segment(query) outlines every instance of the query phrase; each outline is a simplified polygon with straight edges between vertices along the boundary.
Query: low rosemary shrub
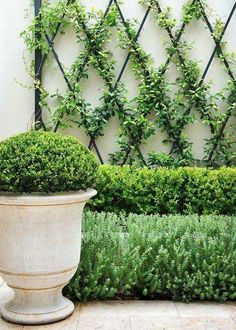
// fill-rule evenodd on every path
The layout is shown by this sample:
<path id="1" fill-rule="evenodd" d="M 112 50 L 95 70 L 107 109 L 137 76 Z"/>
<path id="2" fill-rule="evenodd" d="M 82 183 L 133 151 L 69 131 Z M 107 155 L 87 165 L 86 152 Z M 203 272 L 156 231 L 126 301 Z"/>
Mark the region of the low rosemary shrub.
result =
<path id="1" fill-rule="evenodd" d="M 98 166 L 94 155 L 86 147 L 79 143 L 77 139 L 72 137 L 50 132 L 36 131 L 19 134 L 4 141 L 0 142 L 0 191 L 13 192 L 19 193 L 23 192 L 27 193 L 36 192 L 61 192 L 82 190 L 93 187 L 96 178 L 96 174 Z"/>
<path id="2" fill-rule="evenodd" d="M 136 215 L 130 214 L 127 218 L 123 215 L 87 212 L 84 219 L 83 230 L 83 239 L 81 261 L 77 272 L 66 289 L 67 295 L 71 298 L 82 300 L 118 298 L 130 297 L 128 298 L 171 299 L 184 301 L 201 300 L 210 300 L 223 301 L 236 299 L 236 218 L 224 216 L 176 216 Z"/>
<path id="3" fill-rule="evenodd" d="M 127 166 L 120 167 L 116 166 L 105 165 L 100 167 L 97 187 L 98 195 L 91 201 L 90 206 L 92 210 L 110 212 L 118 212 L 122 211 L 141 214 L 208 214 L 213 214 L 236 215 L 236 168 L 222 168 L 214 170 L 203 168 L 190 168 L 186 167 L 173 169 L 167 168 L 152 169 Z"/>

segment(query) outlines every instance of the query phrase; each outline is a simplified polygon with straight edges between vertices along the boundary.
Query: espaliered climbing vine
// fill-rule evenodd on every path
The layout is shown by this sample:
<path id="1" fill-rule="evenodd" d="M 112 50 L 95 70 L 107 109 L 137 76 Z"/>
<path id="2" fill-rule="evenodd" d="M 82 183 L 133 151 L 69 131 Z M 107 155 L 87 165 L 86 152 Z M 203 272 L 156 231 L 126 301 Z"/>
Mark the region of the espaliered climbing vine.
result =
<path id="1" fill-rule="evenodd" d="M 105 134 L 108 122 L 112 116 L 117 116 L 122 124 L 118 138 L 119 150 L 109 157 L 113 164 L 131 164 L 157 166 L 201 165 L 212 166 L 235 165 L 234 138 L 229 128 L 229 122 L 235 114 L 236 102 L 235 59 L 233 54 L 227 52 L 227 46 L 223 38 L 236 9 L 236 3 L 234 3 L 225 23 L 219 17 L 213 18 L 205 0 L 191 0 L 186 2 L 183 8 L 183 18 L 179 25 L 173 17 L 170 8 L 162 9 L 160 0 L 139 0 L 145 12 L 138 28 L 136 20 L 126 19 L 122 9 L 122 4 L 117 0 L 110 0 L 104 12 L 93 9 L 88 13 L 80 0 L 60 0 L 55 3 L 44 0 L 39 12 L 27 30 L 22 33 L 29 51 L 37 53 L 36 60 L 30 67 L 29 71 L 35 82 L 35 89 L 40 98 L 36 114 L 36 127 L 54 131 L 71 126 L 83 127 L 90 138 L 89 148 L 94 148 L 102 164 L 103 160 L 96 143 L 96 139 Z M 190 57 L 192 45 L 183 38 L 187 27 L 201 20 L 207 28 L 214 42 L 214 48 L 205 69 L 201 71 L 198 61 Z M 159 29 L 164 30 L 169 40 L 163 44 L 167 55 L 166 61 L 158 67 L 154 64 L 150 54 L 146 53 L 138 39 L 149 16 L 153 17 Z M 59 33 L 65 33 L 69 27 L 75 30 L 77 44 L 84 46 L 70 68 L 66 68 L 61 61 L 55 48 L 56 38 Z M 192 144 L 185 133 L 187 126 L 195 122 L 198 112 L 203 124 L 209 127 L 211 137 L 205 142 L 205 159 L 199 160 L 193 157 Z M 54 61 L 62 74 L 68 90 L 63 93 L 58 91 L 51 96 L 43 84 L 42 73 L 46 64 L 51 65 Z M 89 67 L 93 66 L 103 83 L 102 89 L 103 94 L 98 105 L 94 108 L 83 96 L 83 81 L 90 78 Z M 204 81 L 215 56 L 230 78 L 218 93 L 212 93 L 211 84 Z M 163 142 L 170 146 L 169 153 L 151 151 L 147 157 L 143 155 L 141 146 L 146 143 L 158 131 L 164 132 L 166 136 Z M 127 55 L 118 75 L 116 73 L 116 62 L 108 45 L 115 29 L 120 48 L 126 50 Z M 138 82 L 138 89 L 136 98 L 129 100 L 127 88 L 122 80 L 123 74 L 129 64 Z M 167 69 L 174 64 L 179 74 L 174 83 L 168 80 Z M 44 123 L 40 112 L 50 112 L 49 119 Z M 54 99 L 56 106 L 51 108 L 49 98 Z M 155 120 L 150 119 L 150 114 L 155 114 Z M 222 111 L 222 102 L 226 106 L 226 110 Z"/>

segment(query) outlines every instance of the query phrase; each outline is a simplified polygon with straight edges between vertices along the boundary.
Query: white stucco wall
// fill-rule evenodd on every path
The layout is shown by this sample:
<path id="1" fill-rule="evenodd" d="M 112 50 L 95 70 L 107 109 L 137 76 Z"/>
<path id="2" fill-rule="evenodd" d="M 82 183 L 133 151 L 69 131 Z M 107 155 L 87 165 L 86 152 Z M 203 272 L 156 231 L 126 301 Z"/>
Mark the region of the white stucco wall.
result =
<path id="1" fill-rule="evenodd" d="M 34 91 L 23 88 L 16 83 L 15 79 L 20 81 L 24 84 L 30 84 L 31 80 L 26 72 L 23 57 L 25 46 L 19 35 L 29 22 L 33 14 L 33 8 L 30 16 L 26 20 L 24 9 L 29 7 L 30 0 L 0 1 L 0 39 L 1 43 L 0 56 L 0 139 L 25 130 L 30 127 L 31 122 L 34 111 Z M 212 39 L 209 32 L 201 22 L 197 22 L 186 30 L 184 38 L 195 43 L 190 55 L 200 60 L 200 66 L 204 68 L 214 47 Z M 140 42 L 147 52 L 150 52 L 156 65 L 163 63 L 165 59 L 165 54 L 160 38 L 169 39 L 157 26 L 150 14 L 140 37 Z M 195 157 L 199 158 L 203 156 L 204 139 L 209 137 L 209 129 L 201 124 L 200 120 L 193 125 L 186 127 L 186 132 L 193 143 L 193 150 Z M 71 46 L 75 33 L 71 32 L 57 39 L 56 46 L 61 61 L 68 67 L 80 50 L 78 46 Z M 108 125 L 105 136 L 98 139 L 98 145 L 104 158 L 107 159 L 108 154 L 118 149 L 115 142 L 118 131 L 118 120 L 114 117 Z M 90 70 L 93 79 L 84 82 L 85 95 L 92 105 L 96 105 L 101 94 L 101 81 L 97 76 L 93 69 Z M 214 60 L 206 80 L 214 80 L 214 90 L 219 90 L 228 78 L 224 71 L 219 65 L 218 60 Z M 45 73 L 44 78 L 47 87 L 51 92 L 55 92 L 57 88 L 63 90 L 65 85 L 58 70 L 55 68 Z M 208 0 L 209 5 L 215 9 L 215 14 L 226 20 L 235 0 Z M 124 0 L 122 7 L 126 18 L 137 17 L 140 21 L 144 14 L 144 9 L 135 1 Z M 153 151 L 168 151 L 169 147 L 162 144 L 161 139 L 165 136 L 157 130 L 157 135 L 150 138 L 147 145 L 142 147 L 144 152 Z M 225 40 L 229 41 L 229 51 L 236 51 L 236 12 L 225 35 Z M 172 6 L 174 17 L 179 18 L 182 14 L 181 9 L 186 0 L 161 0 L 160 3 L 163 9 L 167 5 Z M 135 96 L 137 85 L 129 68 L 125 72 L 123 79 L 126 83 L 131 97 Z M 82 2 L 89 8 L 93 6 L 104 9 L 109 0 L 83 0 Z M 76 135 L 84 144 L 89 142 L 83 130 L 73 129 L 68 132 Z M 114 54 L 120 68 L 126 55 L 124 51 L 114 48 Z M 175 69 L 173 65 L 168 73 L 171 80 L 176 74 Z M 116 41 L 115 33 L 113 37 L 114 45 Z"/>
<path id="2" fill-rule="evenodd" d="M 15 79 L 29 85 L 32 82 L 26 72 L 23 59 L 23 53 L 25 48 L 23 40 L 20 37 L 20 33 L 27 25 L 30 19 L 26 20 L 24 18 L 25 14 L 24 9 L 29 7 L 30 1 L 28 0 L 12 0 L 8 1 L 0 1 L 0 41 L 1 45 L 0 50 L 0 139 L 2 139 L 16 133 L 26 130 L 34 109 L 34 97 L 33 90 L 30 90 L 23 88 L 16 83 Z"/>

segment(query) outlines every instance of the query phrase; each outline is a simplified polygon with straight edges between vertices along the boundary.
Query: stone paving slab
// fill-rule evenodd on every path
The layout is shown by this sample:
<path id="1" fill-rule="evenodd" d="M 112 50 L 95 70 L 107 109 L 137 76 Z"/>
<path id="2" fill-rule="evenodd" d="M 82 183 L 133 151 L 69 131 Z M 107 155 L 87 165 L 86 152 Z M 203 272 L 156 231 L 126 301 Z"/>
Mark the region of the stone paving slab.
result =
<path id="1" fill-rule="evenodd" d="M 221 304 L 213 302 L 195 303 L 186 304 L 184 303 L 177 303 L 170 301 L 152 301 L 131 300 L 127 301 L 95 301 L 84 304 L 76 303 L 75 307 L 75 311 L 70 317 L 63 321 L 49 325 L 37 326 L 20 326 L 9 323 L 0 318 L 0 330 L 89 330 L 157 330 L 161 329 L 176 330 L 236 330 L 236 302 Z M 13 297 L 13 291 L 0 281 L 0 307 Z"/>

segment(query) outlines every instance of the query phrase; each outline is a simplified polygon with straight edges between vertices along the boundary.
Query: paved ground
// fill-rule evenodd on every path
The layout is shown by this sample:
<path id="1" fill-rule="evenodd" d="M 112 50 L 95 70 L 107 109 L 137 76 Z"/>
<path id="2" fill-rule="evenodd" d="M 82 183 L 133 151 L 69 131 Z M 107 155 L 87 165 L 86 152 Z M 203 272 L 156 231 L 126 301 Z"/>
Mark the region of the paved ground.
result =
<path id="1" fill-rule="evenodd" d="M 45 326 L 19 326 L 8 323 L 0 318 L 0 330 L 15 330 L 19 329 L 24 330 L 109 330 L 147 330 L 170 329 L 184 329 L 188 330 L 197 329 L 209 329 L 214 330 L 221 329 L 232 330 L 236 329 L 236 303 L 219 304 L 217 303 L 194 303 L 188 304 L 180 303 L 176 303 L 169 301 L 104 301 L 102 302 L 90 302 L 86 304 L 77 304 L 73 315 L 64 321 Z M 0 288 L 0 306 L 12 298 L 12 291 L 3 283 Z"/>

